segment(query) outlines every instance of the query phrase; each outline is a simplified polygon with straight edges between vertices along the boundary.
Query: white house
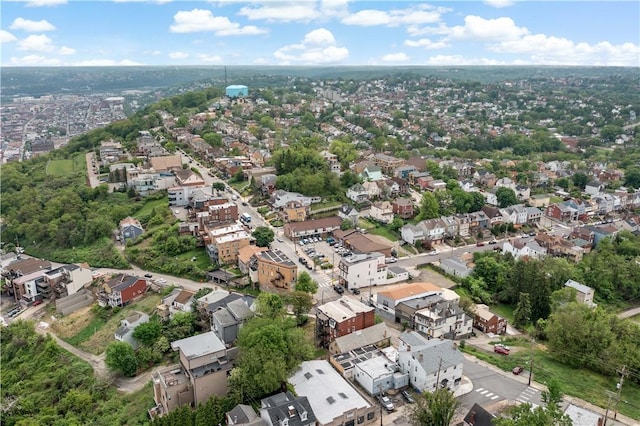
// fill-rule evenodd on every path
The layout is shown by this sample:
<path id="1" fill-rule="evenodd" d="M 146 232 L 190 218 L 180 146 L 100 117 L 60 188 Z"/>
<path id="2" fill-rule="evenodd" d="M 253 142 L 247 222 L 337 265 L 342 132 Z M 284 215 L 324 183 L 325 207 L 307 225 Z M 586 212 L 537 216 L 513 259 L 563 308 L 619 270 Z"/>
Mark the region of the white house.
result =
<path id="1" fill-rule="evenodd" d="M 116 331 L 114 336 L 116 340 L 128 343 L 136 350 L 139 344 L 133 336 L 133 332 L 138 325 L 145 323 L 149 321 L 149 316 L 142 312 L 135 311 L 124 319 L 120 321 L 120 326 Z"/>
<path id="2" fill-rule="evenodd" d="M 357 203 L 361 203 L 368 200 L 369 196 L 367 191 L 361 183 L 356 183 L 351 187 L 347 189 L 346 193 L 346 197 Z"/>
<path id="3" fill-rule="evenodd" d="M 347 289 L 360 288 L 365 288 L 372 285 L 382 285 L 387 283 L 387 278 L 388 266 L 385 261 L 385 254 L 378 252 L 373 252 L 369 253 L 363 253 L 355 254 L 342 258 L 338 267 L 338 272 L 339 284 Z"/>
<path id="4" fill-rule="evenodd" d="M 408 373 L 411 386 L 420 392 L 433 391 L 439 388 L 447 388 L 455 392 L 461 381 L 462 377 L 464 356 L 458 349 L 456 343 L 450 340 L 432 339 L 428 340 L 416 332 L 410 331 L 401 334 L 399 338 L 401 342 L 398 352 L 398 362 L 401 372 Z"/>
<path id="5" fill-rule="evenodd" d="M 576 290 L 576 301 L 590 306 L 595 307 L 596 305 L 593 301 L 594 296 L 595 292 L 591 287 L 584 285 L 573 280 L 569 279 L 563 286 L 572 288 Z"/>
<path id="6" fill-rule="evenodd" d="M 381 194 L 381 190 L 377 183 L 372 181 L 367 181 L 362 184 L 363 187 L 366 191 L 369 199 L 371 200 L 379 198 Z"/>
<path id="7" fill-rule="evenodd" d="M 518 239 L 513 241 L 505 241 L 503 245 L 502 252 L 503 254 L 510 253 L 516 260 L 522 257 L 539 258 L 547 254 L 546 248 L 540 246 L 535 240 L 529 242 L 525 242 L 522 240 Z"/>
<path id="8" fill-rule="evenodd" d="M 445 338 L 449 339 L 464 338 L 468 337 L 471 333 L 472 329 L 472 318 L 468 317 L 456 302 L 443 301 L 416 311 L 414 318 L 415 329 L 429 338 Z"/>
<path id="9" fill-rule="evenodd" d="M 410 224 L 405 224 L 401 229 L 401 236 L 402 240 L 410 244 L 415 244 L 419 240 L 425 240 L 425 231 L 422 227 Z"/>
<path id="10" fill-rule="evenodd" d="M 369 211 L 369 216 L 373 219 L 384 224 L 388 224 L 392 222 L 394 218 L 393 209 L 391 204 L 387 201 L 380 201 L 372 204 Z"/>

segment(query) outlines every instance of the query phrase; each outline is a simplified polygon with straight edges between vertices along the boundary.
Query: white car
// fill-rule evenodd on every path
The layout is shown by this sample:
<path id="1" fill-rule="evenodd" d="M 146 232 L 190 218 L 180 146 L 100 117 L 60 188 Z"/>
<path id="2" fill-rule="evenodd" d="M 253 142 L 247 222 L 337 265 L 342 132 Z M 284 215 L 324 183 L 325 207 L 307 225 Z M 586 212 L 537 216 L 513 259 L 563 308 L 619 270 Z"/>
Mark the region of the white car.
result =
<path id="1" fill-rule="evenodd" d="M 393 403 L 389 397 L 385 395 L 382 395 L 380 398 L 380 402 L 383 407 L 388 411 L 390 412 L 394 410 L 395 408 Z"/>
<path id="2" fill-rule="evenodd" d="M 160 278 L 162 279 L 157 279 L 156 282 L 160 284 L 163 284 L 167 282 L 166 279 L 164 279 Z"/>

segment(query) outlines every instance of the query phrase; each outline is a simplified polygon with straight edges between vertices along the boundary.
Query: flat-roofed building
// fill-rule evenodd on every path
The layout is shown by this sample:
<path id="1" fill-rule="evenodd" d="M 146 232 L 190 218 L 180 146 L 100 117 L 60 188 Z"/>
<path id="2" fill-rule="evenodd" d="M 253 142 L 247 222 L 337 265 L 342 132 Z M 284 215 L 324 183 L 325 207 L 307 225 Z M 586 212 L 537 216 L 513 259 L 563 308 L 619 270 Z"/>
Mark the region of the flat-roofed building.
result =
<path id="1" fill-rule="evenodd" d="M 289 379 L 297 395 L 306 397 L 316 417 L 317 425 L 322 426 L 341 426 L 368 425 L 377 422 L 377 406 L 365 398 L 325 360 L 304 361 L 295 373 Z"/>

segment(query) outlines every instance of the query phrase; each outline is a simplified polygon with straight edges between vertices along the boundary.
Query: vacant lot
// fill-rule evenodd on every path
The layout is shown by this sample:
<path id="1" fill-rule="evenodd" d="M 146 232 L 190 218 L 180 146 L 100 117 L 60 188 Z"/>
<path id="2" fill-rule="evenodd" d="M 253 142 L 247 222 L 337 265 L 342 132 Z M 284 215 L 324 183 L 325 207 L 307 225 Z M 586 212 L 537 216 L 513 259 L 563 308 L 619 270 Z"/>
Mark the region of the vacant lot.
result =
<path id="1" fill-rule="evenodd" d="M 160 302 L 161 298 L 160 294 L 148 293 L 142 299 L 122 309 L 106 320 L 99 318 L 91 307 L 84 308 L 68 316 L 59 318 L 51 324 L 52 331 L 64 340 L 73 345 L 88 352 L 98 355 L 102 353 L 106 348 L 114 339 L 115 332 L 119 326 L 121 320 L 125 318 L 134 311 L 140 311 L 150 315 L 154 312 L 156 307 Z"/>
<path id="2" fill-rule="evenodd" d="M 86 170 L 86 161 L 83 155 L 77 155 L 70 159 L 65 159 L 51 160 L 47 163 L 46 170 L 47 175 L 64 176 L 75 172 L 82 171 Z"/>

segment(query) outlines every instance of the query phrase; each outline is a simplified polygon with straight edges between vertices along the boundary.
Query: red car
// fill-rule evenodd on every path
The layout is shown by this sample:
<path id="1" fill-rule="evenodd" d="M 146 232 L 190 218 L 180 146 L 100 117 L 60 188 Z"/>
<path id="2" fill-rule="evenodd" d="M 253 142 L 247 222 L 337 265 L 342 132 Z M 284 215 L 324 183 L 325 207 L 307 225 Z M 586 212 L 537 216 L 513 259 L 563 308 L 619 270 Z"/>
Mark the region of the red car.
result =
<path id="1" fill-rule="evenodd" d="M 519 366 L 517 366 L 513 368 L 512 372 L 514 375 L 518 375 L 523 372 L 523 367 Z"/>
<path id="2" fill-rule="evenodd" d="M 494 346 L 494 352 L 499 353 L 497 354 L 509 355 L 510 351 L 509 348 L 505 347 L 504 345 L 498 344 Z"/>
<path id="3" fill-rule="evenodd" d="M 32 304 L 32 306 L 37 306 L 41 304 L 42 304 L 42 300 L 35 300 Z"/>

